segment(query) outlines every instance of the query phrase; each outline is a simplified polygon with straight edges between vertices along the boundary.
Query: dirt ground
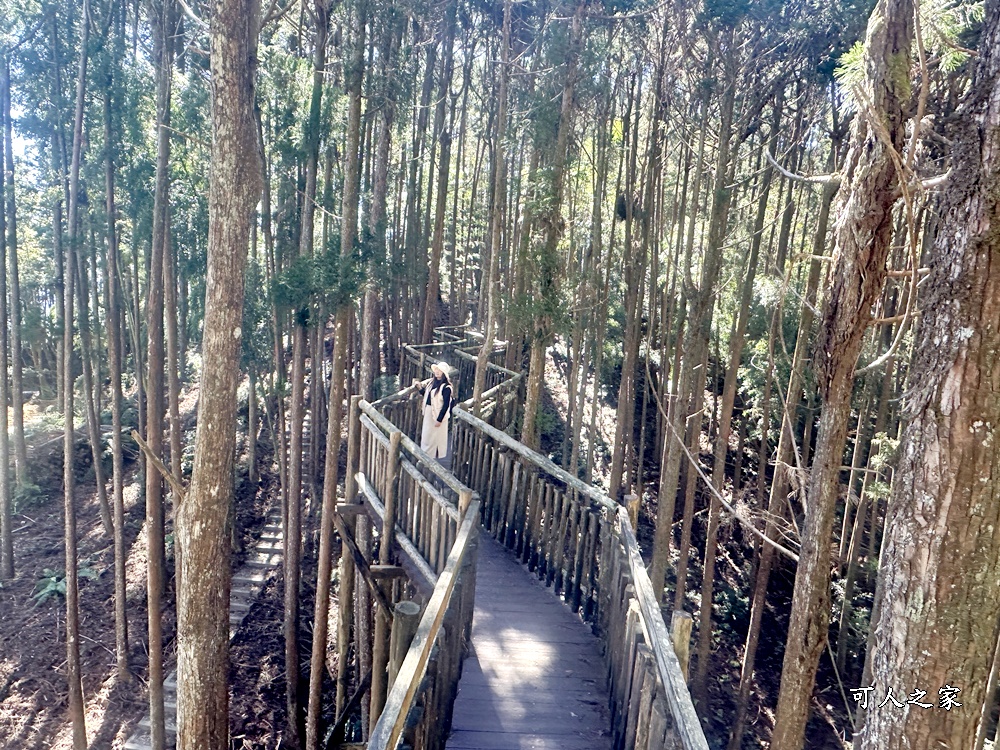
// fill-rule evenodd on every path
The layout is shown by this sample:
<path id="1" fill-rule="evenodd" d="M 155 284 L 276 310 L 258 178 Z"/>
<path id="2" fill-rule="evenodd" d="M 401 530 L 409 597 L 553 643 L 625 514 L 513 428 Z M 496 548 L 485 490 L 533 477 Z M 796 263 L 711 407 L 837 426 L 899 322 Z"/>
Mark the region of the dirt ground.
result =
<path id="1" fill-rule="evenodd" d="M 63 537 L 64 519 L 61 483 L 62 441 L 36 440 L 30 461 L 44 463 L 45 471 L 35 476 L 52 475 L 30 505 L 14 516 L 16 579 L 0 585 L 0 750 L 61 750 L 73 746 L 67 712 L 65 621 L 65 598 L 58 593 L 43 597 L 37 595 L 54 578 L 62 578 L 65 566 Z M 81 661 L 89 747 L 96 749 L 121 748 L 147 710 L 146 676 L 148 668 L 147 641 L 145 505 L 141 474 L 135 460 L 126 461 L 125 528 L 131 680 L 123 685 L 115 676 L 113 545 L 101 526 L 96 491 L 86 443 L 77 448 L 77 473 L 84 479 L 75 490 L 79 565 Z M 267 470 L 272 456 L 266 431 L 259 440 L 264 477 L 258 487 L 252 487 L 238 471 L 235 536 L 242 549 L 233 556 L 234 570 L 263 525 L 266 511 L 277 495 L 276 478 Z M 258 668 L 272 653 L 280 654 L 280 598 L 276 616 L 269 617 L 265 607 L 261 614 L 277 623 L 278 647 L 265 640 L 249 639 L 252 649 L 234 647 L 234 692 L 252 694 L 250 680 L 259 681 L 267 672 Z M 176 642 L 171 525 L 168 499 L 168 582 L 162 617 L 167 670 L 173 668 Z M 187 401 L 185 428 L 194 430 L 194 397 Z M 248 745 L 234 743 L 234 747 L 262 747 L 262 726 Z M 255 665 L 254 673 L 238 667 Z M 193 444 L 193 430 L 187 442 Z"/>

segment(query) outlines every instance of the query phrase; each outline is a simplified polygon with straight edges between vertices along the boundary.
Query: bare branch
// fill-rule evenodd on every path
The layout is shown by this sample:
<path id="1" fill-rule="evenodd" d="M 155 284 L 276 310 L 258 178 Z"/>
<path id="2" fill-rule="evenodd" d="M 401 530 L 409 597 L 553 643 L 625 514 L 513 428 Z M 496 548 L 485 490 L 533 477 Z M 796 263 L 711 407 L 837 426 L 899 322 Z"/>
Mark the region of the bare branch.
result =
<path id="1" fill-rule="evenodd" d="M 769 149 L 764 149 L 765 156 L 773 167 L 777 169 L 783 176 L 790 180 L 807 184 L 830 185 L 839 186 L 841 182 L 840 174 L 834 173 L 826 175 L 804 176 L 795 174 L 787 170 L 779 164 L 771 153 Z"/>
<path id="2" fill-rule="evenodd" d="M 206 32 L 209 28 L 209 24 L 199 17 L 185 0 L 178 0 L 178 2 L 187 17 L 193 21 L 200 28 Z"/>
<path id="3" fill-rule="evenodd" d="M 182 504 L 186 494 L 186 489 L 179 479 L 175 477 L 162 461 L 142 438 L 136 430 L 132 430 L 131 435 L 144 453 L 149 461 L 167 481 L 171 486 L 179 503 Z"/>
<path id="4" fill-rule="evenodd" d="M 779 552 L 798 563 L 799 557 L 795 553 L 773 540 L 755 526 L 750 519 L 741 514 L 734 506 L 730 504 L 714 486 L 711 480 L 704 472 L 698 462 L 689 450 L 682 436 L 678 434 L 661 401 L 659 394 L 653 393 L 654 399 L 660 412 L 674 439 L 676 439 L 683 452 L 708 489 L 717 500 L 745 527 Z M 647 357 L 647 377 L 651 377 L 649 370 L 649 362 Z"/>

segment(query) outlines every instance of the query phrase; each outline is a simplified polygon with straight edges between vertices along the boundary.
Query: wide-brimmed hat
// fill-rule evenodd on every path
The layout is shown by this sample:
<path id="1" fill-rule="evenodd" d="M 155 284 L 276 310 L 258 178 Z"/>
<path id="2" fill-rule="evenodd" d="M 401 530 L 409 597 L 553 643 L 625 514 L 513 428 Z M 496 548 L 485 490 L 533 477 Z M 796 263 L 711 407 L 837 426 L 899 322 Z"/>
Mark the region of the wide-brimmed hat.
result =
<path id="1" fill-rule="evenodd" d="M 439 361 L 432 363 L 431 367 L 436 368 L 442 371 L 445 376 L 449 376 L 452 370 L 450 366 L 447 362 Z"/>

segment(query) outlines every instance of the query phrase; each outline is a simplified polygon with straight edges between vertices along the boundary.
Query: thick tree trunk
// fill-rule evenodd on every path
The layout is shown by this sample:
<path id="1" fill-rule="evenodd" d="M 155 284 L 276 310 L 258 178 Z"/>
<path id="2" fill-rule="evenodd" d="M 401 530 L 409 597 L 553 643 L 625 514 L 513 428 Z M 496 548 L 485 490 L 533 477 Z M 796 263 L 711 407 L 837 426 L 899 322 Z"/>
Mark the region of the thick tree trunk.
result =
<path id="1" fill-rule="evenodd" d="M 233 496 L 233 465 L 245 266 L 253 211 L 261 191 L 261 177 L 254 117 L 254 82 L 259 10 L 256 0 L 216 0 L 211 22 L 212 124 L 212 170 L 209 191 L 208 277 L 203 344 L 204 363 L 192 482 L 179 514 L 178 531 L 185 558 L 185 577 L 178 599 L 178 750 L 225 750 L 229 749 L 228 668 L 230 571 L 228 527 Z"/>
<path id="2" fill-rule="evenodd" d="M 905 123 L 903 108 L 908 106 L 910 55 L 913 33 L 913 5 L 911 0 L 880 0 L 869 21 L 864 57 L 868 78 L 863 90 L 880 121 L 877 132 L 864 112 L 854 119 L 850 149 L 846 158 L 836 230 L 836 256 L 816 350 L 815 367 L 822 404 L 816 448 L 808 483 L 807 506 L 771 750 L 798 750 L 802 745 L 820 656 L 826 648 L 830 597 L 829 549 L 851 406 L 854 370 L 871 316 L 871 308 L 882 292 L 892 231 L 892 207 L 895 202 L 899 177 L 889 149 L 902 153 Z"/>
<path id="3" fill-rule="evenodd" d="M 935 709 L 879 710 L 870 705 L 856 748 L 886 750 L 973 746 L 996 641 L 996 616 L 1000 606 L 1000 591 L 995 584 L 1000 574 L 1000 505 L 997 501 L 1000 455 L 993 442 L 1000 414 L 995 358 L 1000 345 L 1000 267 L 995 261 L 1000 239 L 1000 52 L 1000 10 L 994 0 L 988 3 L 971 91 L 955 122 L 953 172 L 948 191 L 942 195 L 942 217 L 916 339 L 936 344 L 917 348 L 905 407 L 910 419 L 902 440 L 891 500 L 877 596 L 885 615 L 876 624 L 872 660 L 873 681 L 879 694 L 889 686 L 935 690 L 923 699 Z M 965 707 L 949 709 L 949 694 Z"/>

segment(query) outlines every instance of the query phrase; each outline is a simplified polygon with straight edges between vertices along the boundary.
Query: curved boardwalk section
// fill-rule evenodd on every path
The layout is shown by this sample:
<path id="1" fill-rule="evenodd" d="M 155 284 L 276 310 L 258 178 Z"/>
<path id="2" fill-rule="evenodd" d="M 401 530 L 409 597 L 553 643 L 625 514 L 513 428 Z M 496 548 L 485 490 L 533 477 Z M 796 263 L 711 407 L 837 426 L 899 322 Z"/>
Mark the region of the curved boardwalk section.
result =
<path id="1" fill-rule="evenodd" d="M 453 717 L 452 733 L 447 742 L 448 750 L 611 750 L 607 682 L 601 654 L 601 644 L 586 625 L 533 576 L 529 576 L 513 556 L 485 534 L 480 538 L 471 652 L 465 660 Z"/>

